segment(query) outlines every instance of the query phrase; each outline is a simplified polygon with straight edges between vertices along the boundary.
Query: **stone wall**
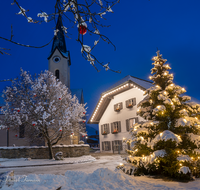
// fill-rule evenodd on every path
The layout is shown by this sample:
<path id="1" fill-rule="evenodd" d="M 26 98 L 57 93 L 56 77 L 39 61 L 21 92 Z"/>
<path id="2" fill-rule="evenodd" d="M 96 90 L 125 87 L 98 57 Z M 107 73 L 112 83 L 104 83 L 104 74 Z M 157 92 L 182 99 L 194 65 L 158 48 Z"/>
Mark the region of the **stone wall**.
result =
<path id="1" fill-rule="evenodd" d="M 36 146 L 28 147 L 24 146 L 22 147 L 0 147 L 0 157 L 3 158 L 23 158 L 42 159 L 47 159 L 49 158 L 49 154 L 48 147 L 46 146 Z M 84 155 L 89 155 L 89 149 L 90 149 L 89 145 L 85 144 L 82 144 L 78 145 L 59 145 L 53 146 L 53 155 L 54 155 L 58 152 L 63 152 L 63 156 L 66 157 L 78 157 Z"/>

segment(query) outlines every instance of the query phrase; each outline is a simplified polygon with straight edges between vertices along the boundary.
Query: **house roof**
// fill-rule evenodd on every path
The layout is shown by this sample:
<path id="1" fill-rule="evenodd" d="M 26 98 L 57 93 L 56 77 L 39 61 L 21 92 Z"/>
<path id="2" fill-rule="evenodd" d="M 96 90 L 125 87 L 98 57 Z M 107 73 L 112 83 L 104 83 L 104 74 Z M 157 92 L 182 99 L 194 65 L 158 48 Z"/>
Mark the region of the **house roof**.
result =
<path id="1" fill-rule="evenodd" d="M 132 88 L 137 88 L 140 90 L 145 90 L 151 87 L 152 86 L 152 82 L 142 79 L 132 76 L 128 75 L 113 85 L 111 87 L 101 94 L 101 96 L 90 118 L 88 122 L 90 124 L 98 124 L 104 112 L 109 104 L 111 100 L 116 95 L 128 90 Z"/>

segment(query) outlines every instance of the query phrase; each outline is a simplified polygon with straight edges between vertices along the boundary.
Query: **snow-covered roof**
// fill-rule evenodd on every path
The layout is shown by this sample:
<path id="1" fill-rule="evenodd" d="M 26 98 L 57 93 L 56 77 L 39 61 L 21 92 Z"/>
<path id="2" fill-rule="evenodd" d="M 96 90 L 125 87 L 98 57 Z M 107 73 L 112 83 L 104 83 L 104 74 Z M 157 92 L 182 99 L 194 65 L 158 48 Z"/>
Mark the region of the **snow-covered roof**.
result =
<path id="1" fill-rule="evenodd" d="M 127 75 L 127 76 L 123 78 L 110 87 L 107 91 L 116 87 L 119 86 L 119 85 L 124 83 L 128 81 L 131 81 L 137 85 L 138 85 L 143 88 L 146 89 L 150 88 L 152 86 L 152 82 L 142 79 L 129 75 Z"/>
<path id="2" fill-rule="evenodd" d="M 98 124 L 104 112 L 113 96 L 114 96 L 130 89 L 136 87 L 141 90 L 145 90 L 151 87 L 152 86 L 152 82 L 142 79 L 129 75 L 128 75 L 117 82 L 104 92 L 102 93 L 100 98 L 92 114 L 90 119 L 89 119 L 88 123 L 94 124 Z M 98 106 L 98 110 L 97 112 L 97 108 Z"/>

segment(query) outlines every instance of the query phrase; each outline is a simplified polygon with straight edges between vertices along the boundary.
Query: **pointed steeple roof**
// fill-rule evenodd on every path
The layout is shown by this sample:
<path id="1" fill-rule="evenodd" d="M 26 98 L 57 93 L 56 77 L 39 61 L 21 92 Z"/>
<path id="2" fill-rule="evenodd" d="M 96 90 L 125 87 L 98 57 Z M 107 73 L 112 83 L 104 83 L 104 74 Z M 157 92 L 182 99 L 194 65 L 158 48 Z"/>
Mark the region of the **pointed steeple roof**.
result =
<path id="1" fill-rule="evenodd" d="M 62 21 L 62 17 L 59 15 L 56 26 L 56 30 L 58 30 L 57 35 L 54 36 L 54 38 L 51 51 L 52 53 L 57 47 L 61 52 L 65 53 L 67 52 L 65 40 L 65 37 L 64 32 L 62 28 L 63 26 Z"/>

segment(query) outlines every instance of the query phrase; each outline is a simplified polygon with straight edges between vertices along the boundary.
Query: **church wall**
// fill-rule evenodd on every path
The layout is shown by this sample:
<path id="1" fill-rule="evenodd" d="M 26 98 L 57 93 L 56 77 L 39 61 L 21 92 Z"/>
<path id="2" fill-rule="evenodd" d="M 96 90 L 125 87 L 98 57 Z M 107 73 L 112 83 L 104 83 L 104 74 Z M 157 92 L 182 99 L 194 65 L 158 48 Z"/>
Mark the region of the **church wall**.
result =
<path id="1" fill-rule="evenodd" d="M 138 117 L 139 121 L 139 122 L 145 120 L 137 115 L 136 113 L 138 108 L 137 109 L 137 104 L 144 98 L 143 93 L 144 92 L 136 88 L 133 88 L 126 91 L 115 96 L 114 95 L 114 99 L 111 100 L 107 108 L 101 118 L 99 123 L 100 151 L 102 151 L 102 142 L 106 141 L 110 141 L 111 145 L 111 149 L 110 152 L 113 152 L 112 147 L 112 141 L 119 140 L 123 140 L 123 138 L 127 138 L 128 139 L 130 138 L 130 134 L 129 133 L 126 129 L 126 120 L 131 118 Z M 121 121 L 121 132 L 119 132 L 116 134 L 112 134 L 111 131 L 111 122 Z M 109 125 L 110 133 L 106 135 L 102 135 L 101 132 L 101 125 L 109 123 Z M 136 105 L 131 108 L 126 108 L 126 100 L 130 99 L 132 98 L 136 98 Z M 118 112 L 114 111 L 114 105 L 121 102 L 123 103 L 123 109 Z M 123 144 L 123 153 L 125 149 L 126 148 L 126 144 Z"/>
<path id="2" fill-rule="evenodd" d="M 54 53 L 50 59 L 49 60 L 49 71 L 51 71 L 55 77 L 55 70 L 57 70 L 58 68 L 60 75 L 60 81 L 65 84 L 69 89 L 70 87 L 70 67 L 68 63 L 68 59 L 63 57 L 58 50 L 57 48 Z M 59 56 L 61 58 L 60 61 L 61 62 L 55 63 L 53 60 L 54 56 Z"/>

